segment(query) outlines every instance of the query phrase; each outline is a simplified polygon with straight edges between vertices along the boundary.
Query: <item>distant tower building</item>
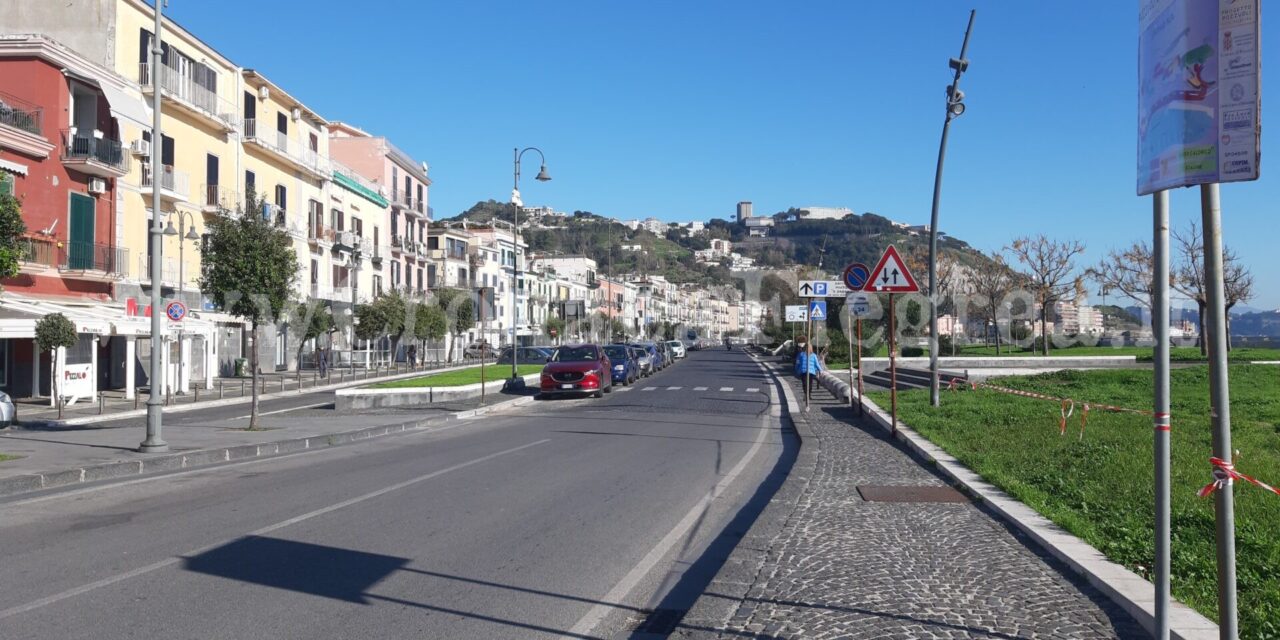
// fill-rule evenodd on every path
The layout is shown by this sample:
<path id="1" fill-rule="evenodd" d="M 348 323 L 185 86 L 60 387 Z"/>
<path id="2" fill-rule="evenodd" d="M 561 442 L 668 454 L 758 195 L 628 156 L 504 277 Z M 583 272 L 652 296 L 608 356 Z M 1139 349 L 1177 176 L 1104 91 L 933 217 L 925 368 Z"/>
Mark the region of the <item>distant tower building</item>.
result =
<path id="1" fill-rule="evenodd" d="M 741 223 L 753 216 L 752 206 L 752 202 L 748 201 L 742 201 L 737 204 L 737 220 Z"/>

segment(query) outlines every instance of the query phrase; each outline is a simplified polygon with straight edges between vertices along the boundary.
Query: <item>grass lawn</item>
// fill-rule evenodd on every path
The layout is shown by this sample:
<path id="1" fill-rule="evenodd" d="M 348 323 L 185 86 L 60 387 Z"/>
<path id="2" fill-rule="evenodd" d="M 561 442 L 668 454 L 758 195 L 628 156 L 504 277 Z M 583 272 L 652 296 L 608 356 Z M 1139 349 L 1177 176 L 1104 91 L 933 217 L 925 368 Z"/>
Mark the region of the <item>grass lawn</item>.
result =
<path id="1" fill-rule="evenodd" d="M 19 458 L 21 456 L 8 455 L 0 453 L 0 462 Z"/>
<path id="2" fill-rule="evenodd" d="M 940 409 L 929 408 L 927 389 L 899 393 L 899 418 L 994 484 L 1102 551 L 1107 557 L 1150 579 L 1154 555 L 1153 452 L 1151 417 L 1139 415 L 1091 411 L 1083 438 L 1079 440 L 1079 402 L 1086 401 L 1146 410 L 1151 407 L 1152 372 L 1144 370 L 1061 371 L 1032 377 L 1001 378 L 996 384 L 1077 400 L 1077 415 L 1068 421 L 1067 436 L 1058 435 L 1059 404 L 984 390 L 944 392 Z M 1217 615 L 1213 498 L 1199 499 L 1195 492 L 1210 480 L 1211 435 L 1207 365 L 1172 370 L 1172 587 L 1174 596 L 1216 621 Z M 1235 496 L 1240 637 L 1280 638 L 1280 497 L 1246 483 L 1237 483 Z M 1238 470 L 1270 484 L 1280 483 L 1280 366 L 1232 365 L 1231 370 L 1232 445 L 1239 453 Z M 867 394 L 885 409 L 890 405 L 887 391 Z"/>
<path id="3" fill-rule="evenodd" d="M 481 383 L 481 369 L 478 365 L 470 368 L 420 377 L 380 383 L 371 386 L 368 388 L 416 388 L 461 386 Z M 487 381 L 503 379 L 510 376 L 510 365 L 490 365 L 485 367 L 485 376 Z M 521 376 L 537 373 L 542 370 L 543 365 L 518 365 L 518 371 Z"/>
<path id="4" fill-rule="evenodd" d="M 1051 346 L 1049 357 L 1089 356 L 1136 356 L 1137 362 L 1151 362 L 1153 358 L 1153 348 L 1147 347 L 1077 346 L 1058 349 Z M 1229 352 L 1229 361 L 1243 363 L 1254 361 L 1269 361 L 1280 360 L 1280 349 L 1249 347 L 1238 347 Z M 1196 347 L 1173 347 L 1170 353 L 1170 362 L 1206 362 Z M 995 346 L 968 345 L 957 347 L 956 357 L 996 357 Z M 1029 360 L 1028 365 L 1035 365 L 1030 360 L 1039 356 L 1039 352 L 1017 347 L 1002 346 L 999 357 L 1024 357 Z M 833 369 L 848 369 L 849 362 L 832 362 L 828 366 Z M 887 346 L 881 345 L 876 352 L 876 357 L 888 357 Z M 940 354 L 945 357 L 951 356 L 950 350 Z"/>

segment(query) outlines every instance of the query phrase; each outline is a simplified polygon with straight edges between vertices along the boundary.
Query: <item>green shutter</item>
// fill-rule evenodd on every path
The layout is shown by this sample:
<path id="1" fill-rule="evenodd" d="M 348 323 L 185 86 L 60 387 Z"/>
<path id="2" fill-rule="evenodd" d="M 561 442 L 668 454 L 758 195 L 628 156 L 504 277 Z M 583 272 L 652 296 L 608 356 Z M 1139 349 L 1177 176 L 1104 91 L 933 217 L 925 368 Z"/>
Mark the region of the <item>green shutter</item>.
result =
<path id="1" fill-rule="evenodd" d="M 13 177 L 11 174 L 0 172 L 0 195 L 13 195 Z"/>
<path id="2" fill-rule="evenodd" d="M 73 192 L 71 196 L 69 221 L 68 266 L 73 269 L 93 269 L 95 253 L 94 242 L 95 223 L 94 208 L 94 199 Z"/>

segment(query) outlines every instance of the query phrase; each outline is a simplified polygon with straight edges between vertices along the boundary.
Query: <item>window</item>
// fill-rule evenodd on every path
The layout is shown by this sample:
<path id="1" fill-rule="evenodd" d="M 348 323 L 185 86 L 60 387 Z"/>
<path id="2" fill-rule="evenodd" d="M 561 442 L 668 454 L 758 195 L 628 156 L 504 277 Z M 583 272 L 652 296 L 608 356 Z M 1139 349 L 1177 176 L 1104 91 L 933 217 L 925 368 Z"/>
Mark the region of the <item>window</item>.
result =
<path id="1" fill-rule="evenodd" d="M 247 120 L 256 120 L 256 97 L 252 92 L 244 91 L 243 110 L 243 117 Z"/>
<path id="2" fill-rule="evenodd" d="M 288 116 L 282 112 L 278 112 L 277 117 L 277 132 L 288 135 Z"/>
<path id="3" fill-rule="evenodd" d="M 353 217 L 351 220 L 351 228 L 355 235 L 363 239 L 363 233 L 362 222 L 360 219 Z"/>
<path id="4" fill-rule="evenodd" d="M 277 185 L 275 188 L 275 204 L 277 204 L 282 211 L 287 209 L 287 190 L 285 186 L 281 185 Z"/>
<path id="5" fill-rule="evenodd" d="M 318 144 L 318 136 L 314 133 L 309 133 L 309 147 L 312 152 L 319 153 Z"/>
<path id="6" fill-rule="evenodd" d="M 245 188 L 247 197 L 253 197 L 256 193 L 256 176 L 254 172 L 246 170 L 245 173 Z"/>
<path id="7" fill-rule="evenodd" d="M 423 270 L 422 268 L 418 268 L 417 271 L 418 286 L 418 290 L 421 291 L 424 289 Z"/>
<path id="8" fill-rule="evenodd" d="M 313 258 L 310 262 L 310 283 L 313 285 L 319 285 L 319 270 L 318 261 Z"/>
<path id="9" fill-rule="evenodd" d="M 9 344 L 10 340 L 6 339 L 0 339 L 0 386 L 8 386 L 8 364 Z"/>
<path id="10" fill-rule="evenodd" d="M 331 209 L 330 216 L 330 226 L 337 231 L 341 231 L 344 230 L 344 212 L 338 209 Z"/>
<path id="11" fill-rule="evenodd" d="M 0 195 L 14 195 L 14 179 L 11 174 L 0 172 Z"/>
<path id="12" fill-rule="evenodd" d="M 400 262 L 391 262 L 391 282 L 393 287 L 398 287 L 400 282 Z"/>
<path id="13" fill-rule="evenodd" d="M 407 263 L 404 270 L 405 286 L 406 289 L 412 289 L 413 285 L 413 270 Z"/>
<path id="14" fill-rule="evenodd" d="M 424 201 L 424 189 L 423 185 L 419 184 L 417 186 L 417 202 L 419 207 L 424 206 L 423 199 Z"/>

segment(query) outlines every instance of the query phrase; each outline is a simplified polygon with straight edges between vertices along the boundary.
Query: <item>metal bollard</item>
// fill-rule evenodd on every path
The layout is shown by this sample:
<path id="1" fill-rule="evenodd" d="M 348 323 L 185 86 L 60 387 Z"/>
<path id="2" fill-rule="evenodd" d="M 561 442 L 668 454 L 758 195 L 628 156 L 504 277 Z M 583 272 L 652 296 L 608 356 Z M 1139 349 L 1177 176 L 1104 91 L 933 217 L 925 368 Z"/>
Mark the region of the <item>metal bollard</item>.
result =
<path id="1" fill-rule="evenodd" d="M 224 398 L 224 383 L 220 379 L 218 386 L 218 396 L 220 400 Z"/>
<path id="2" fill-rule="evenodd" d="M 104 406 L 105 398 L 104 394 L 100 393 L 98 395 L 98 415 L 102 415 L 104 412 Z"/>
<path id="3" fill-rule="evenodd" d="M 241 378 L 240 392 L 240 396 L 243 397 L 245 394 L 245 379 Z"/>
<path id="4" fill-rule="evenodd" d="M 167 406 L 171 405 L 172 395 L 172 387 L 166 385 L 165 390 L 165 396 L 164 405 Z"/>
<path id="5" fill-rule="evenodd" d="M 199 394 L 200 388 L 197 384 L 194 388 L 194 392 L 193 403 L 198 403 L 199 401 Z"/>
<path id="6" fill-rule="evenodd" d="M 285 390 L 285 377 L 281 375 L 280 382 L 280 391 L 282 394 Z"/>
<path id="7" fill-rule="evenodd" d="M 134 409 L 137 410 L 139 405 L 140 388 L 136 387 L 134 389 Z"/>

